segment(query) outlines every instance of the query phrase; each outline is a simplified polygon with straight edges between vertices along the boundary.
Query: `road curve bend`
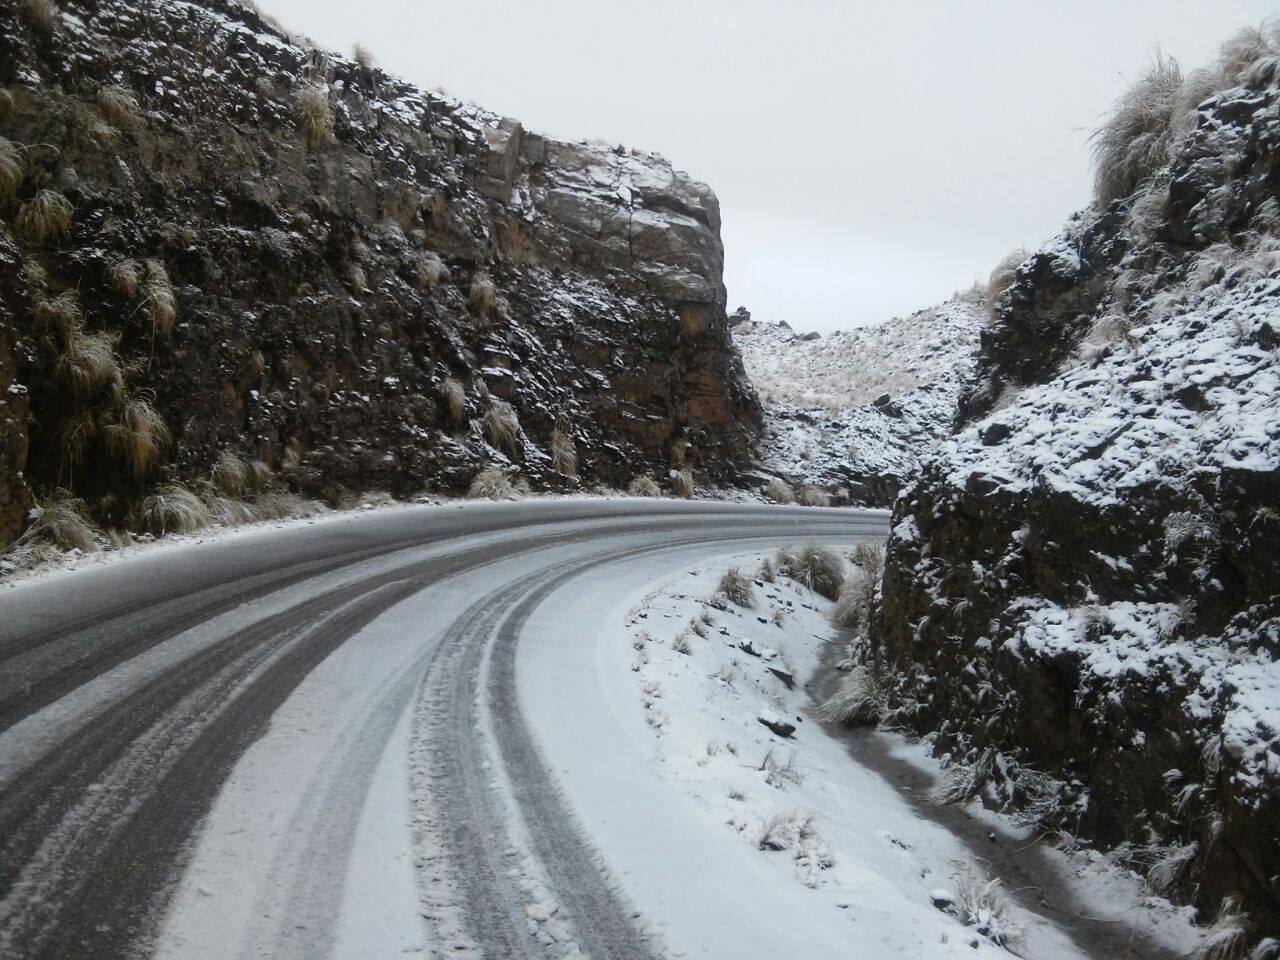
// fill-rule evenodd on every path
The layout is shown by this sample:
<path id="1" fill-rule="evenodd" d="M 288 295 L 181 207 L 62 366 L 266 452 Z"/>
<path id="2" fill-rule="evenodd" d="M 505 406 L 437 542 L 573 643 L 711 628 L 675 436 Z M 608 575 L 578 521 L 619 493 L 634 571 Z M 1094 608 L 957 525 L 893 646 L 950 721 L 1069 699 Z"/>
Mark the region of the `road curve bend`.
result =
<path id="1" fill-rule="evenodd" d="M 882 512 L 682 502 L 586 499 L 399 509 L 254 531 L 205 544 L 157 548 L 128 560 L 23 584 L 0 594 L 0 958 L 302 958 L 393 956 L 643 958 L 660 954 L 652 929 L 625 901 L 557 786 L 516 697 L 516 649 L 530 616 L 557 623 L 546 606 L 575 579 L 637 557 L 687 562 L 776 542 L 884 536 L 888 521 Z M 590 623 L 563 623 L 563 630 L 590 630 Z"/>

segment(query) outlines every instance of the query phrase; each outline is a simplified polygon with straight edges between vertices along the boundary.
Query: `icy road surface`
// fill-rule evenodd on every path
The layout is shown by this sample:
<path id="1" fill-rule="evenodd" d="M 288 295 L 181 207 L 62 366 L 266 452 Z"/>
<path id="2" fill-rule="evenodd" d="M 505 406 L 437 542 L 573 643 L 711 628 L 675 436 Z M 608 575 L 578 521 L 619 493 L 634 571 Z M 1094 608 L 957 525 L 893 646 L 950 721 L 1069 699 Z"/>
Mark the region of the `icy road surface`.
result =
<path id="1" fill-rule="evenodd" d="M 614 782 L 626 744 L 607 670 L 576 655 L 613 595 L 629 595 L 656 572 L 755 547 L 812 538 L 845 542 L 887 531 L 883 512 L 673 502 L 571 500 L 417 508 L 286 526 L 210 543 L 162 550 L 110 565 L 27 583 L 0 595 L 0 957 L 345 958 L 437 956 L 642 958 L 661 955 L 664 925 L 690 926 L 677 897 L 657 906 L 671 916 L 648 916 L 630 900 L 629 872 L 656 869 L 645 847 L 676 847 L 648 831 L 675 827 L 652 810 L 632 823 L 608 820 L 610 790 L 620 816 L 645 811 L 625 796 L 660 797 L 643 768 Z M 696 881 L 699 864 L 691 862 L 673 891 Z M 535 723 L 521 701 L 538 692 Z M 535 683 L 517 684 L 526 660 Z"/>

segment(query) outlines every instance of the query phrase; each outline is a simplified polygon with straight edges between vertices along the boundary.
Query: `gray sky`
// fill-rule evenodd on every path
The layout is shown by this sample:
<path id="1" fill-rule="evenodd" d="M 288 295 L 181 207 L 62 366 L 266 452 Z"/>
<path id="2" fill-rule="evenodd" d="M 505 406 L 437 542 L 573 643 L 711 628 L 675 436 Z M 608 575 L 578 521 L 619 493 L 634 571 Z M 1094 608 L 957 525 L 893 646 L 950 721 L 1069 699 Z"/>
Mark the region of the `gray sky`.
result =
<path id="1" fill-rule="evenodd" d="M 347 52 L 359 40 L 390 73 L 520 119 L 526 127 L 562 139 L 596 138 L 658 151 L 715 190 L 721 201 L 730 309 L 742 302 L 760 319 L 785 319 L 796 329 L 826 331 L 884 320 L 937 302 L 982 276 L 1010 249 L 1046 240 L 1090 195 L 1087 135 L 1157 46 L 1189 68 L 1206 65 L 1226 36 L 1275 12 L 1275 4 L 1250 0 L 1033 0 L 858 2 L 851 0 L 522 0 L 259 0 L 260 9 L 327 48 Z"/>

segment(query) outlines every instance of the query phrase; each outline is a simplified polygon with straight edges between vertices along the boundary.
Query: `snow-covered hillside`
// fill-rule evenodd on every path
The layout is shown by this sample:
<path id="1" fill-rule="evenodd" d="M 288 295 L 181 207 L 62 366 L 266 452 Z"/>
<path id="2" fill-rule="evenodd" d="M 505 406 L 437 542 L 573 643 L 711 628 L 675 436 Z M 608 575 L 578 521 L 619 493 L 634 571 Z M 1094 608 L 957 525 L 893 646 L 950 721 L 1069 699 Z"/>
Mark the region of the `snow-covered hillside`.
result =
<path id="1" fill-rule="evenodd" d="M 759 393 L 765 412 L 764 469 L 798 483 L 822 486 L 848 486 L 854 499 L 881 504 L 891 502 L 899 487 L 916 475 L 921 458 L 949 432 L 960 390 L 972 367 L 984 310 L 981 295 L 973 291 L 938 306 L 872 326 L 813 339 L 796 335 L 786 323 L 770 324 L 744 319 L 732 329 L 750 378 Z"/>
<path id="2" fill-rule="evenodd" d="M 1055 239 L 1017 261 L 992 288 L 993 321 L 984 331 L 972 381 L 960 398 L 957 434 L 943 442 L 896 504 L 879 609 L 867 655 L 887 689 L 891 719 L 931 738 L 935 751 L 993 781 L 989 795 L 1027 811 L 1048 829 L 1091 841 L 1142 868 L 1153 892 L 1196 905 L 1228 949 L 1204 956 L 1243 956 L 1249 940 L 1263 941 L 1255 957 L 1274 957 L 1280 945 L 1280 629 L 1280 390 L 1280 198 L 1274 173 L 1280 136 L 1280 37 L 1247 30 L 1225 45 L 1217 69 L 1182 76 L 1168 63 L 1155 63 L 1126 97 L 1102 132 L 1097 203 L 1074 217 Z M 1130 125 L 1135 112 L 1143 123 L 1164 115 L 1163 141 Z M 1131 174 L 1117 188 L 1112 165 Z"/>

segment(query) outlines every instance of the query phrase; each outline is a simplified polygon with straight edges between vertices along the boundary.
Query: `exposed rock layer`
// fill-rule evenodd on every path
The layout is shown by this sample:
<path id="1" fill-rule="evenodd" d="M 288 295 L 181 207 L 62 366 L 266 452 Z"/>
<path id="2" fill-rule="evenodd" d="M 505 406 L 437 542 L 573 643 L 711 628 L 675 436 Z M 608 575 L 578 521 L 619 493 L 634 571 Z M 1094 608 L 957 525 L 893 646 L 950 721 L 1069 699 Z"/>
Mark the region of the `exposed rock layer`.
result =
<path id="1" fill-rule="evenodd" d="M 566 484 L 549 466 L 548 441 L 557 421 L 576 443 L 582 479 L 613 483 L 686 462 L 712 480 L 728 480 L 748 454 L 760 414 L 726 330 L 718 204 L 712 192 L 656 156 L 601 145 L 560 143 L 524 131 L 520 124 L 406 85 L 380 72 L 299 45 L 253 11 L 222 0 L 202 4 L 67 0 L 50 30 L 28 20 L 11 2 L 0 8 L 0 82 L 12 97 L 0 133 L 22 148 L 26 177 L 0 222 L 0 324 L 0 389 L 15 371 L 31 396 L 28 417 L 19 392 L 5 393 L 0 480 L 0 543 L 12 536 L 27 494 L 19 475 L 24 428 L 32 434 L 27 474 L 35 488 L 73 485 L 108 520 L 165 472 L 184 480 L 203 474 L 223 448 L 266 462 L 293 489 L 311 495 L 374 487 L 398 493 L 463 485 L 484 461 L 513 461 L 539 486 Z M 69 397 L 53 373 L 58 358 L 39 340 L 37 306 L 67 290 L 78 290 L 88 332 L 109 332 L 125 374 L 115 396 Z M 56 438 L 80 414 L 106 418 L 122 393 L 147 391 L 174 436 L 163 468 L 129 478 L 101 436 L 92 436 L 74 465 Z M 110 278 L 113 265 L 156 259 L 173 279 L 178 323 L 169 335 L 152 324 L 148 290 L 123 291 Z M 61 190 L 73 207 L 68 236 L 40 245 L 15 228 L 15 211 L 45 186 Z M 481 422 L 491 397 L 511 402 L 521 421 L 518 442 L 503 453 L 487 446 Z M 449 376 L 467 391 L 463 411 L 451 417 L 440 395 Z M 118 86 L 139 104 L 132 117 L 101 98 Z M 484 275 L 494 280 L 492 305 L 469 295 Z M 300 127 L 308 91 L 319 127 Z M 448 271 L 434 279 L 437 255 Z"/>

